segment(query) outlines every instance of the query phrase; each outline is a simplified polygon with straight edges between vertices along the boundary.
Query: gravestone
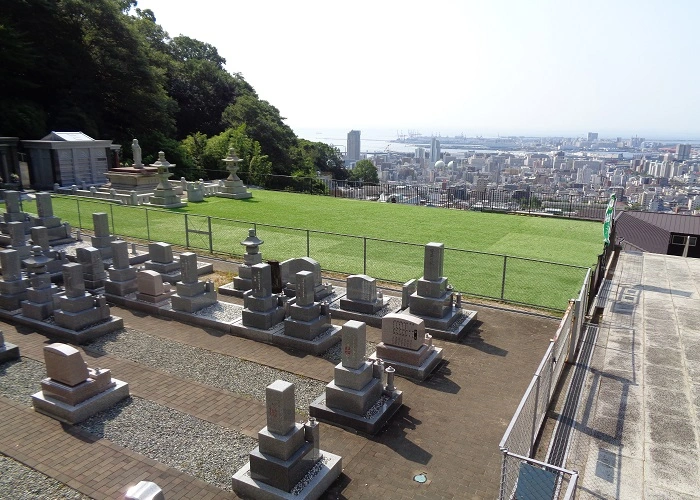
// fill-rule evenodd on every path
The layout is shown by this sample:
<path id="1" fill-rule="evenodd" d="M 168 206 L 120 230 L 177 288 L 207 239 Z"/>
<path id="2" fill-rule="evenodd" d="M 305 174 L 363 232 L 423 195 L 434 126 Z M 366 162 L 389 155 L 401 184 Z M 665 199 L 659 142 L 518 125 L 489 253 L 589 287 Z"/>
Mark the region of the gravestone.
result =
<path id="1" fill-rule="evenodd" d="M 149 244 L 148 248 L 149 252 L 149 259 L 144 265 L 147 270 L 152 270 L 162 274 L 170 274 L 178 272 L 180 269 L 180 262 L 174 261 L 173 254 L 172 245 L 164 242 L 154 242 Z"/>
<path id="2" fill-rule="evenodd" d="M 41 247 L 35 246 L 33 249 L 33 255 L 23 260 L 29 279 L 31 285 L 26 291 L 26 300 L 21 302 L 22 315 L 30 319 L 38 321 L 43 321 L 49 318 L 53 312 L 54 308 L 54 295 L 58 293 L 59 289 L 51 283 L 51 277 L 47 270 L 47 264 L 51 259 L 43 255 Z"/>
<path id="3" fill-rule="evenodd" d="M 132 268 L 129 263 L 128 243 L 122 239 L 111 242 L 112 252 L 112 264 L 107 271 L 109 277 L 105 282 L 105 293 L 109 295 L 115 295 L 121 297 L 137 291 L 136 269 Z"/>
<path id="4" fill-rule="evenodd" d="M 111 318 L 110 309 L 103 295 L 94 296 L 86 291 L 86 287 L 82 265 L 78 263 L 68 263 L 63 266 L 63 278 L 65 293 L 58 298 L 58 309 L 53 312 L 55 322 L 61 327 L 73 331 L 81 331 Z M 121 327 L 115 321 L 109 331 L 113 331 Z M 100 333 L 107 333 L 106 330 Z"/>
<path id="5" fill-rule="evenodd" d="M 195 182 L 186 182 L 187 202 L 193 202 L 198 203 L 204 201 L 204 186 L 202 182 L 199 181 Z"/>
<path id="6" fill-rule="evenodd" d="M 248 463 L 233 476 L 233 489 L 239 496 L 264 499 L 291 498 L 290 493 L 295 490 L 294 498 L 318 498 L 340 474 L 342 467 L 342 458 L 322 450 L 319 445 L 320 429 L 314 418 L 304 424 L 295 422 L 295 410 L 294 385 L 286 381 L 278 380 L 266 387 L 266 408 L 267 424 L 258 434 L 258 446 L 250 452 Z M 309 477 L 312 470 L 317 472 Z M 304 484 L 298 485 L 303 478 Z"/>
<path id="7" fill-rule="evenodd" d="M 107 275 L 102 258 L 102 254 L 99 249 L 90 246 L 76 249 L 76 256 L 78 261 L 82 266 L 86 290 L 93 292 L 100 292 L 104 288 Z"/>
<path id="8" fill-rule="evenodd" d="M 0 330 L 0 363 L 20 358 L 20 354 L 18 346 L 5 341 L 3 333 Z"/>
<path id="9" fill-rule="evenodd" d="M 111 242 L 117 238 L 110 234 L 108 214 L 100 212 L 92 213 L 94 230 L 94 236 L 91 237 L 91 243 L 93 247 L 98 249 L 103 259 L 110 259 L 112 256 L 112 251 Z"/>
<path id="10" fill-rule="evenodd" d="M 324 304 L 314 301 L 314 273 L 307 271 L 301 271 L 296 274 L 296 302 L 289 307 L 289 311 L 290 317 L 285 318 L 284 323 L 284 333 L 286 335 L 306 340 L 312 340 L 321 333 L 331 327 L 330 314 L 330 309 L 328 304 Z"/>
<path id="11" fill-rule="evenodd" d="M 0 251 L 0 265 L 2 269 L 2 281 L 0 281 L 0 307 L 5 310 L 18 310 L 22 301 L 26 299 L 27 295 L 27 289 L 29 285 L 29 280 L 22 275 L 19 254 L 16 250 L 7 249 Z"/>
<path id="12" fill-rule="evenodd" d="M 198 282 L 197 263 L 197 254 L 190 252 L 183 252 L 180 256 L 181 281 L 176 284 L 176 292 L 171 298 L 172 310 L 192 313 L 209 306 L 217 303 L 217 294 L 211 281 L 203 282 Z"/>
<path id="13" fill-rule="evenodd" d="M 460 305 L 456 306 L 454 302 L 454 295 L 446 277 L 442 276 L 444 260 L 444 244 L 431 242 L 425 246 L 424 263 L 424 275 L 416 283 L 416 290 L 409 296 L 409 310 L 410 314 L 423 319 L 426 326 L 432 334 L 440 338 L 451 340 L 459 340 L 466 332 L 468 324 L 476 318 L 476 312 L 463 310 Z"/>
<path id="14" fill-rule="evenodd" d="M 71 229 L 69 223 L 62 223 L 59 217 L 54 216 L 51 193 L 45 192 L 38 192 L 36 196 L 37 217 L 31 217 L 32 226 L 42 226 L 47 228 L 50 245 L 57 245 L 67 243 L 74 241 L 71 235 Z"/>
<path id="15" fill-rule="evenodd" d="M 242 181 L 237 175 L 238 165 L 242 160 L 237 157 L 234 148 L 230 148 L 227 157 L 222 160 L 226 168 L 229 172 L 227 179 L 223 181 L 223 185 L 215 196 L 234 199 L 246 199 L 252 197 L 252 193 L 248 192 Z"/>
<path id="16" fill-rule="evenodd" d="M 271 267 L 267 264 L 260 263 L 251 266 L 251 280 L 252 288 L 244 293 L 244 304 L 245 308 L 242 312 L 242 322 L 244 326 L 258 329 L 267 330 L 283 321 L 285 314 L 282 299 L 279 295 L 272 295 L 272 288 Z"/>
<path id="17" fill-rule="evenodd" d="M 334 378 L 326 387 L 325 394 L 316 399 L 309 407 L 310 415 L 326 422 L 345 427 L 349 427 L 368 434 L 374 434 L 381 429 L 402 404 L 402 392 L 397 390 L 392 386 L 388 391 L 382 384 L 382 372 L 376 370 L 373 362 L 366 359 L 366 323 L 355 321 L 348 321 L 342 327 L 341 362 L 335 367 Z"/>
<path id="18" fill-rule="evenodd" d="M 432 340 L 432 336 L 426 333 L 425 323 L 422 319 L 406 314 L 396 314 L 392 313 L 385 316 L 382 321 L 382 341 L 377 345 L 375 353 L 369 359 L 381 359 L 388 365 L 392 366 L 397 373 L 409 378 L 422 381 L 433 371 L 442 358 L 442 349 L 434 346 Z"/>
<path id="19" fill-rule="evenodd" d="M 44 347 L 44 354 L 47 377 L 41 381 L 41 391 L 32 395 L 32 403 L 36 411 L 72 425 L 110 407 L 129 396 L 128 384 L 116 379 L 112 379 L 110 370 L 101 368 L 89 368 L 76 348 L 66 344 L 56 343 Z"/>
<path id="20" fill-rule="evenodd" d="M 12 222 L 22 223 L 23 234 L 28 233 L 30 225 L 28 224 L 29 218 L 27 213 L 21 211 L 21 202 L 20 204 L 21 193 L 17 191 L 7 190 L 3 193 L 5 204 L 5 211 L 3 214 L 3 220 L 5 224 Z"/>
<path id="21" fill-rule="evenodd" d="M 366 275 L 352 275 L 347 277 L 347 292 L 346 296 L 340 299 L 340 307 L 345 310 L 366 314 L 374 314 L 386 306 L 389 301 L 389 297 L 383 297 L 383 294 L 377 292 L 376 280 Z"/>
<path id="22" fill-rule="evenodd" d="M 14 222 L 8 222 L 5 226 L 10 239 L 8 248 L 17 251 L 21 259 L 29 257 L 32 253 L 32 248 L 27 243 L 25 235 L 25 224 L 22 222 L 12 221 Z"/>
<path id="23" fill-rule="evenodd" d="M 314 299 L 318 301 L 333 293 L 333 288 L 331 284 L 322 282 L 321 268 L 319 263 L 314 259 L 307 257 L 289 259 L 280 263 L 280 268 L 282 280 L 284 287 L 283 293 L 288 296 L 292 297 L 296 296 L 297 278 L 297 273 L 304 271 L 312 273 L 313 277 Z"/>
<path id="24" fill-rule="evenodd" d="M 31 240 L 33 245 L 41 246 L 43 255 L 50 258 L 51 260 L 47 262 L 47 271 L 51 276 L 52 280 L 55 281 L 60 278 L 62 271 L 62 266 L 68 262 L 65 251 L 55 252 L 50 249 L 48 228 L 41 226 L 35 226 L 31 228 Z"/>
<path id="25" fill-rule="evenodd" d="M 153 304 L 160 304 L 168 300 L 174 293 L 170 288 L 170 284 L 164 284 L 161 274 L 155 271 L 149 270 L 142 270 L 137 273 L 137 292 L 136 299 Z"/>

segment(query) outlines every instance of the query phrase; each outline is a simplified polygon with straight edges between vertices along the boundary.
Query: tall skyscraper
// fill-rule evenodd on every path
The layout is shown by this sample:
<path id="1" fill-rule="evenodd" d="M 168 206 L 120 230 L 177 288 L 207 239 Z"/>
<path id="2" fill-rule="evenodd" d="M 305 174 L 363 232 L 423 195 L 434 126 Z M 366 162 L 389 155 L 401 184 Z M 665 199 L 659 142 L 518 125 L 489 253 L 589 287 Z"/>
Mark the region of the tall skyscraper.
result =
<path id="1" fill-rule="evenodd" d="M 593 142 L 598 140 L 598 133 L 592 132 L 588 132 L 587 137 L 587 141 L 589 142 Z"/>
<path id="2" fill-rule="evenodd" d="M 428 166 L 432 167 L 440 158 L 440 142 L 437 138 L 433 137 L 431 141 L 430 160 L 431 165 Z"/>
<path id="3" fill-rule="evenodd" d="M 361 143 L 360 134 L 362 133 L 358 130 L 351 130 L 347 135 L 347 147 L 346 160 L 357 161 L 360 159 Z"/>
<path id="4" fill-rule="evenodd" d="M 691 148 L 691 144 L 678 144 L 676 148 L 676 157 L 678 161 L 682 161 L 686 160 L 690 158 Z"/>

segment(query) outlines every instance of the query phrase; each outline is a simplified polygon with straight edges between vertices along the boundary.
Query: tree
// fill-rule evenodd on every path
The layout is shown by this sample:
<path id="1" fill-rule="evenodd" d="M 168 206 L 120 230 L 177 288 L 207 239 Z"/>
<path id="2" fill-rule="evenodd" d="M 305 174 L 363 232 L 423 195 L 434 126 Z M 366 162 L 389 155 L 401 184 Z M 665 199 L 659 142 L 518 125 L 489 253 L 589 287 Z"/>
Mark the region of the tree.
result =
<path id="1" fill-rule="evenodd" d="M 338 148 L 322 142 L 314 142 L 303 139 L 298 139 L 298 144 L 295 153 L 299 158 L 295 163 L 299 170 L 299 165 L 303 165 L 307 175 L 316 175 L 316 172 L 330 172 L 336 180 L 343 180 L 347 179 L 349 174 L 347 170 L 344 166 L 344 162 Z"/>
<path id="2" fill-rule="evenodd" d="M 355 166 L 350 173 L 350 180 L 368 183 L 379 183 L 379 181 L 377 169 L 371 161 L 366 159 L 364 159 L 357 162 Z"/>

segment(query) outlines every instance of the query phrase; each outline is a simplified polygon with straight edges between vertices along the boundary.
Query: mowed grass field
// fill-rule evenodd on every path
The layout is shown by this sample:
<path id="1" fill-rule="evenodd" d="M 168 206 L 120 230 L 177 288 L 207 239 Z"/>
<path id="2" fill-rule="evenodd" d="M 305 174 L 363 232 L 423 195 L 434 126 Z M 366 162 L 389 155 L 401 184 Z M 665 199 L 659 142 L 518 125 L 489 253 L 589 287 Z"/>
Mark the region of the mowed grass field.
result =
<path id="1" fill-rule="evenodd" d="M 602 251 L 602 225 L 596 222 L 451 210 L 269 191 L 254 190 L 252 199 L 238 200 L 212 197 L 180 209 L 160 210 L 110 204 L 87 198 L 54 197 L 54 213 L 74 226 L 92 229 L 92 212 L 108 212 L 113 234 L 153 241 L 163 241 L 208 251 L 210 247 L 209 235 L 197 232 L 211 230 L 213 251 L 241 257 L 243 249 L 239 242 L 246 237 L 248 229 L 256 224 L 258 237 L 265 241 L 261 248 L 264 258 L 281 260 L 308 255 L 319 261 L 323 269 L 349 274 L 364 273 L 382 280 L 401 282 L 422 276 L 423 245 L 431 241 L 445 243 L 445 274 L 456 289 L 470 295 L 496 298 L 559 310 L 565 309 L 568 299 L 576 295 L 585 275 L 585 268 L 595 264 L 597 255 Z M 26 201 L 23 210 L 35 213 L 34 202 Z"/>

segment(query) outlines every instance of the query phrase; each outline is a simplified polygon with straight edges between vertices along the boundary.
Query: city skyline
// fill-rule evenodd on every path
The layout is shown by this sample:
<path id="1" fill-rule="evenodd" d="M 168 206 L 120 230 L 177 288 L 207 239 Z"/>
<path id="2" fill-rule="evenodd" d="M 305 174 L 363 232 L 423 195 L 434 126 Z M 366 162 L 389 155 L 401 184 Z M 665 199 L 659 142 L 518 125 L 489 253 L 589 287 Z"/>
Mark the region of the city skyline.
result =
<path id="1" fill-rule="evenodd" d="M 214 45 L 227 61 L 227 71 L 242 74 L 262 98 L 277 107 L 292 128 L 319 128 L 420 130 L 424 133 L 480 135 L 536 135 L 576 136 L 595 130 L 601 137 L 634 136 L 687 139 L 700 138 L 700 126 L 694 118 L 700 113 L 700 101 L 695 93 L 700 75 L 693 65 L 694 23 L 700 13 L 698 2 L 680 1 L 670 4 L 655 0 L 604 2 L 597 0 L 564 3 L 547 0 L 528 2 L 456 2 L 439 0 L 430 4 L 357 1 L 350 10 L 318 1 L 230 4 L 199 0 L 195 16 L 190 1 L 140 0 L 137 7 L 153 10 L 158 23 L 173 37 L 182 34 Z"/>

